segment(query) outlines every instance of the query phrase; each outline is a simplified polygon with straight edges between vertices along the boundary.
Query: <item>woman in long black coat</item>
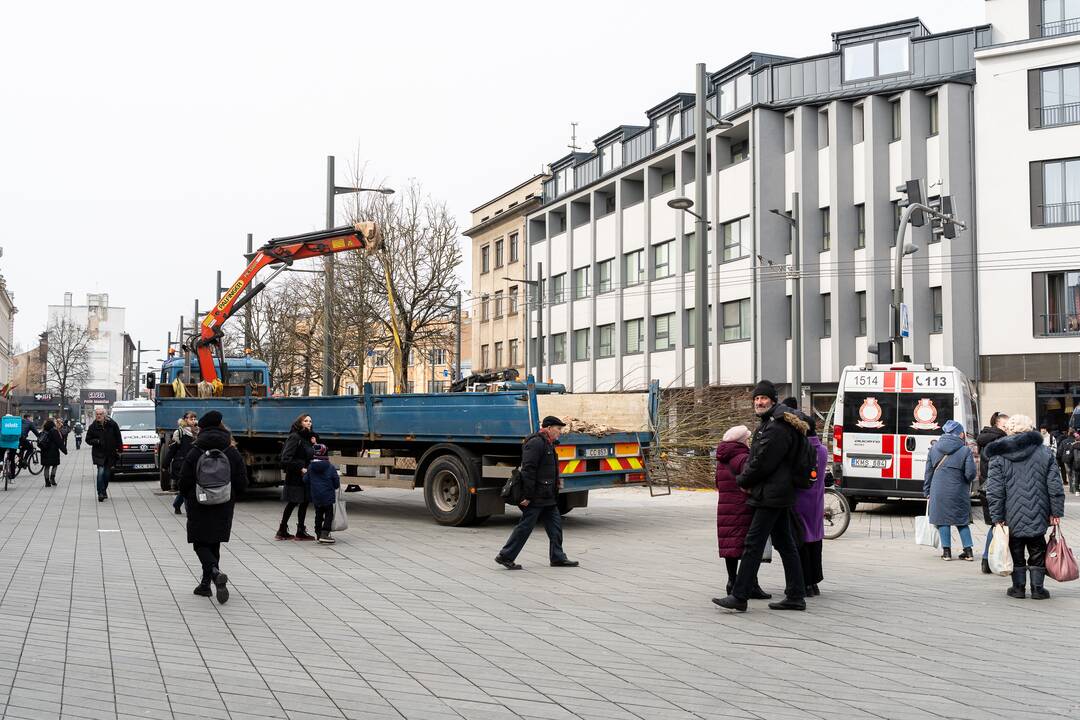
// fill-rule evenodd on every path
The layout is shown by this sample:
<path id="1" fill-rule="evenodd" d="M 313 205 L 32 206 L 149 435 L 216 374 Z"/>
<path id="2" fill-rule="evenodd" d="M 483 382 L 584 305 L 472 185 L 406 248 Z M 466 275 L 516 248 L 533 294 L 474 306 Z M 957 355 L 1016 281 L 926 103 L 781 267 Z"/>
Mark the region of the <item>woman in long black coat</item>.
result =
<path id="1" fill-rule="evenodd" d="M 45 483 L 45 487 L 56 487 L 56 471 L 60 463 L 60 453 L 67 454 L 65 439 L 57 428 L 55 422 L 50 418 L 44 423 L 41 434 L 38 440 Z"/>
<path id="2" fill-rule="evenodd" d="M 282 463 L 285 469 L 285 476 L 281 499 L 286 502 L 278 532 L 274 538 L 278 540 L 285 540 L 295 537 L 288 532 L 288 523 L 293 509 L 297 509 L 297 530 L 295 540 L 314 540 L 315 538 L 307 532 L 305 523 L 310 497 L 308 486 L 303 477 L 314 456 L 314 446 L 317 440 L 313 432 L 311 415 L 302 414 L 293 423 L 281 455 Z"/>
<path id="3" fill-rule="evenodd" d="M 202 566 L 203 572 L 201 582 L 194 590 L 194 594 L 208 597 L 212 596 L 211 581 L 215 585 L 218 602 L 224 604 L 228 599 L 227 574 L 220 572 L 220 544 L 230 540 L 234 506 L 233 500 L 247 487 L 247 472 L 242 456 L 233 444 L 230 432 L 221 424 L 222 414 L 216 411 L 210 411 L 199 420 L 200 432 L 182 467 L 179 490 L 186 500 L 187 512 L 187 541 L 192 544 Z M 231 472 L 231 499 L 227 502 L 215 505 L 200 504 L 196 497 L 196 465 L 204 452 L 215 449 L 222 451 L 229 460 Z"/>

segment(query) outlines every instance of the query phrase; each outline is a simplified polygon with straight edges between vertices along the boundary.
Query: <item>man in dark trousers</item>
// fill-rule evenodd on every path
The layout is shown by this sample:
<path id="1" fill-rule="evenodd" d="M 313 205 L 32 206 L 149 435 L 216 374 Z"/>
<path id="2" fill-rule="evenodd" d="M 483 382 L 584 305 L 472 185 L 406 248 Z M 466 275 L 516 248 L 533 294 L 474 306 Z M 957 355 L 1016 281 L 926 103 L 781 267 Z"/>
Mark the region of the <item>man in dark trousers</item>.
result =
<path id="1" fill-rule="evenodd" d="M 754 411 L 760 422 L 751 439 L 750 456 L 737 482 L 738 486 L 748 492 L 747 504 L 755 509 L 745 542 L 745 550 L 731 595 L 712 601 L 723 608 L 743 612 L 747 610 L 747 601 L 755 587 L 759 568 L 767 538 L 772 537 L 773 546 L 783 561 L 786 588 L 784 600 L 768 604 L 773 610 L 805 610 L 805 588 L 800 559 L 792 528 L 791 513 L 796 495 L 792 471 L 808 424 L 789 407 L 777 404 L 777 394 L 774 384 L 764 379 L 753 388 Z"/>
<path id="2" fill-rule="evenodd" d="M 538 520 L 542 519 L 550 542 L 549 558 L 552 567 L 576 567 L 580 563 L 568 559 L 562 548 L 562 535 L 561 518 L 556 499 L 561 485 L 555 448 L 565 423 L 553 416 L 546 416 L 541 423 L 541 431 L 527 438 L 523 446 L 520 469 L 524 499 L 520 503 L 522 516 L 507 542 L 495 559 L 497 563 L 513 571 L 522 568 L 514 561 L 523 548 Z"/>
<path id="3" fill-rule="evenodd" d="M 95 413 L 95 418 L 87 430 L 85 440 L 92 449 L 92 460 L 97 469 L 97 492 L 99 502 L 103 502 L 107 497 L 107 487 L 121 450 L 123 443 L 121 432 L 115 421 L 107 417 L 103 408 L 96 408 Z"/>

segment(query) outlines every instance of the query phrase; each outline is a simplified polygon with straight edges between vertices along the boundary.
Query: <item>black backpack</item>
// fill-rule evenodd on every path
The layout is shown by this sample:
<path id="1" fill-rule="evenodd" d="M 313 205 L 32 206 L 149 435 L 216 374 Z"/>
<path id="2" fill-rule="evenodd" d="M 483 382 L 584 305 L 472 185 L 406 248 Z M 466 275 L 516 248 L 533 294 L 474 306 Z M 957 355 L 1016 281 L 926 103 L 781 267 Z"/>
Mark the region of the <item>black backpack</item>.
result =
<path id="1" fill-rule="evenodd" d="M 792 475 L 792 482 L 797 489 L 810 489 L 817 480 L 817 454 L 816 449 L 809 441 L 806 435 L 798 432 L 798 438 L 793 452 Z"/>

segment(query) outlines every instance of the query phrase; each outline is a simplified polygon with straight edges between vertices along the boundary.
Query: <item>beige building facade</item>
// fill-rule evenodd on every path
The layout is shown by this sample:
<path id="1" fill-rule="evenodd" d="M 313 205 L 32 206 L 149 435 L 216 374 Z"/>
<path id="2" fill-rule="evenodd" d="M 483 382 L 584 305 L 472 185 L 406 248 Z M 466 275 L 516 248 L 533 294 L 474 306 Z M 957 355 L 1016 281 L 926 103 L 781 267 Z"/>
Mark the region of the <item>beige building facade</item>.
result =
<path id="1" fill-rule="evenodd" d="M 524 280 L 528 275 L 524 264 L 526 256 L 526 216 L 541 205 L 543 184 L 549 176 L 540 174 L 472 210 L 472 226 L 463 233 L 472 240 L 472 287 L 469 304 L 473 319 L 470 354 L 473 372 L 514 368 L 524 377 L 527 361 L 525 344 L 527 315 L 526 310 L 529 294 Z"/>
<path id="2" fill-rule="evenodd" d="M 437 346 L 415 346 L 408 361 L 406 388 L 406 393 L 428 393 L 447 392 L 454 378 L 458 363 L 455 353 L 455 323 L 450 320 L 440 334 L 446 339 Z M 365 361 L 363 372 L 364 377 L 361 381 L 356 370 L 347 372 L 341 383 L 341 392 L 345 394 L 361 394 L 365 382 L 371 383 L 375 394 L 393 393 L 395 389 L 392 346 L 377 347 Z M 461 366 L 464 376 L 469 374 L 469 353 L 472 324 L 468 312 L 462 312 L 462 355 Z"/>

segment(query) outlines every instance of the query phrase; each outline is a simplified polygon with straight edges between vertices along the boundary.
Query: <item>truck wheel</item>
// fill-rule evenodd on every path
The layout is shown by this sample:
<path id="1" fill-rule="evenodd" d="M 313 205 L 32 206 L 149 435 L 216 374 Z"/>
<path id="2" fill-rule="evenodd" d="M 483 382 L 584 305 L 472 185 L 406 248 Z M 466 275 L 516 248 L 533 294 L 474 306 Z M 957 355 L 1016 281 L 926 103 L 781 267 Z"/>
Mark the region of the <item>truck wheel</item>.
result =
<path id="1" fill-rule="evenodd" d="M 476 521 L 476 508 L 475 497 L 469 491 L 469 473 L 462 461 L 454 455 L 448 454 L 439 457 L 432 461 L 425 472 L 424 491 L 426 507 L 439 524 L 453 526 L 469 525 Z"/>

